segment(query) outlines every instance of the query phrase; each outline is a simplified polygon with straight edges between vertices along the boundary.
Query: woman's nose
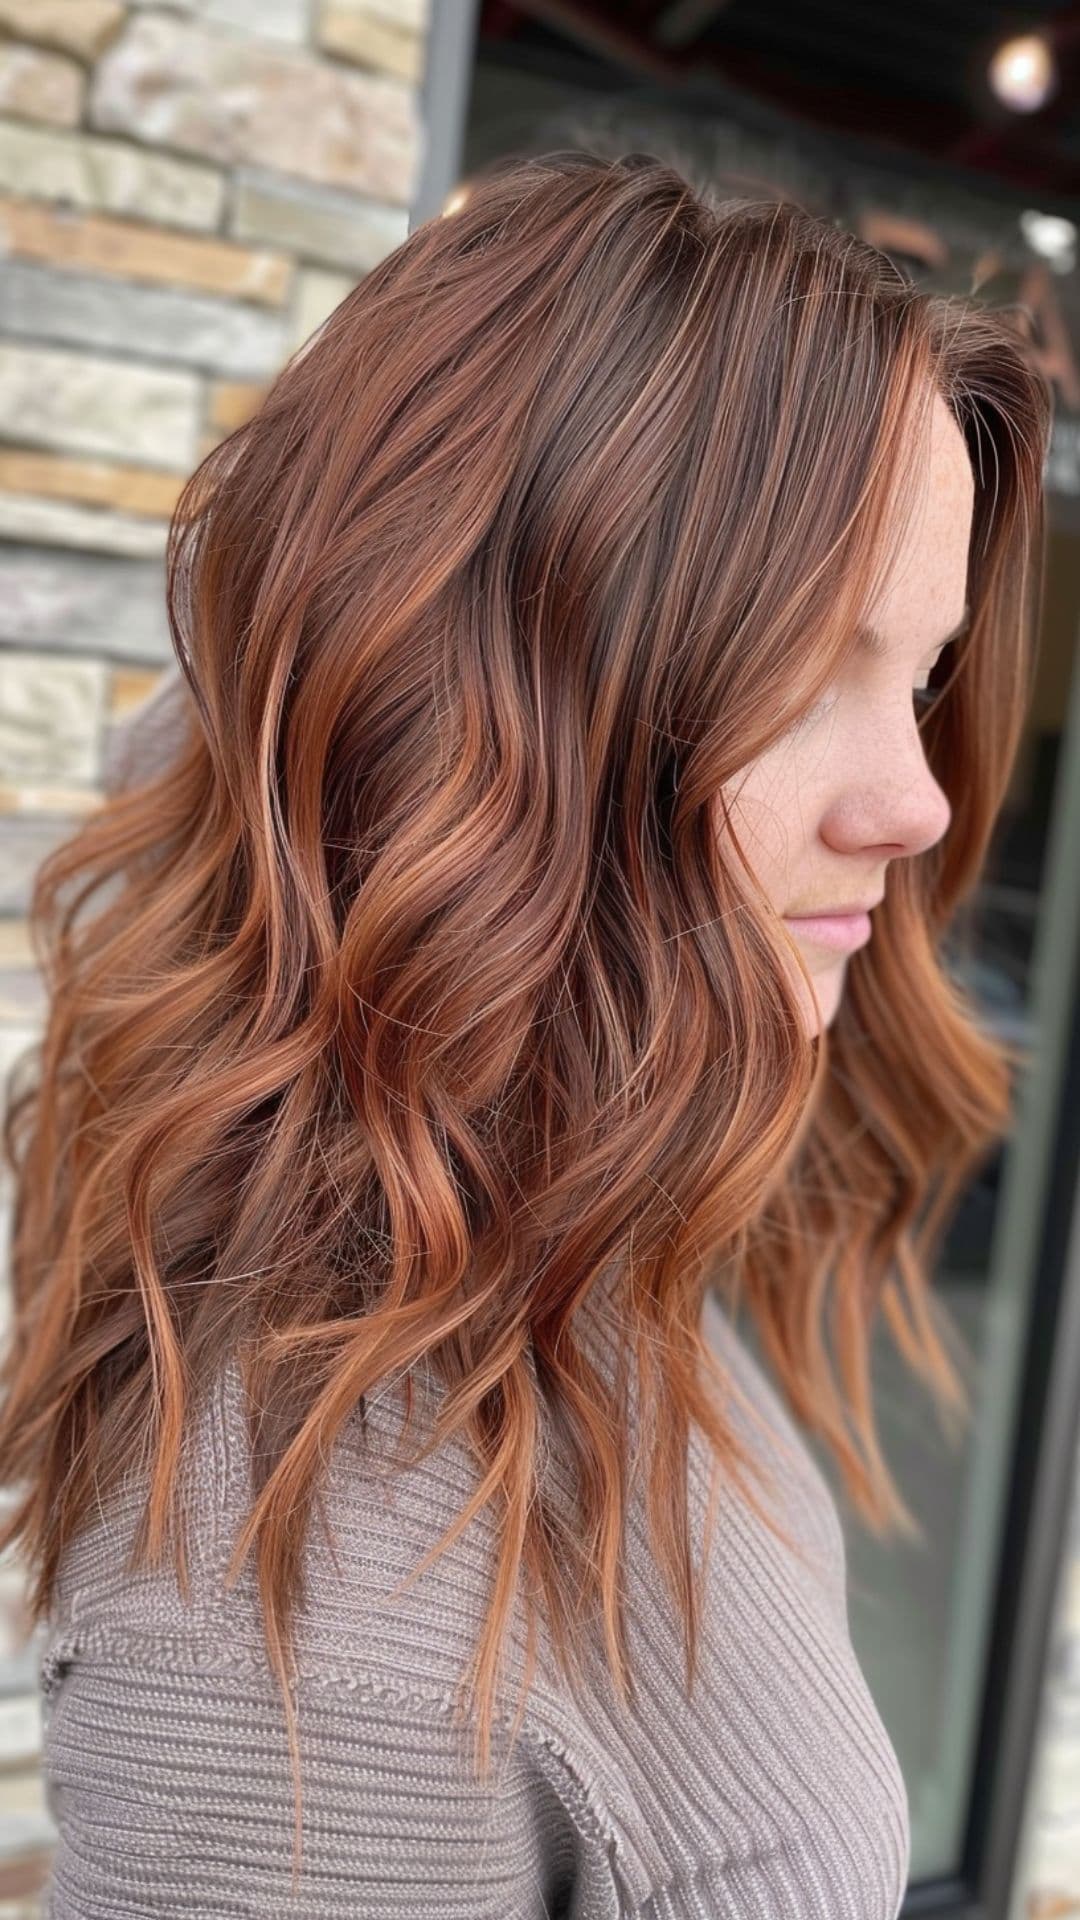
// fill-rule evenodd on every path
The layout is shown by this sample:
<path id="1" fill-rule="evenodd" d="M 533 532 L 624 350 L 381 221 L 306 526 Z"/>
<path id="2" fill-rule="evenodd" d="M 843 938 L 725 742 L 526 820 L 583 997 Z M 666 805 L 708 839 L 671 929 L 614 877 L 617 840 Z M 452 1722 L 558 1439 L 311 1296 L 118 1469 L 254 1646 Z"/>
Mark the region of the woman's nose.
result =
<path id="1" fill-rule="evenodd" d="M 928 763 L 913 715 L 909 729 L 884 747 L 880 741 L 869 743 L 866 753 L 851 768 L 851 778 L 825 824 L 825 836 L 839 851 L 864 853 L 871 850 L 897 856 L 919 854 L 936 844 L 945 835 L 953 815 L 950 802 Z"/>

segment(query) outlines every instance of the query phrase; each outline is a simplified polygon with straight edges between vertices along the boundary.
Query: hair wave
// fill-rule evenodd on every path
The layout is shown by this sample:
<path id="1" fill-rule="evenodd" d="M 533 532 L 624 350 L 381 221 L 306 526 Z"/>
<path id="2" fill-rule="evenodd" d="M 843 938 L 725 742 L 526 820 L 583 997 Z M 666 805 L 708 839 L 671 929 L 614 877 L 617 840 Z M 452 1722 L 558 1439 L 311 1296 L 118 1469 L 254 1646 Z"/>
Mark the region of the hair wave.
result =
<path id="1" fill-rule="evenodd" d="M 12 1085 L 4 1134 L 16 1181 L 12 1322 L 3 1363 L 0 1473 L 20 1494 L 0 1533 L 28 1553 L 42 1614 L 66 1543 L 126 1470 L 149 1473 L 142 1550 L 185 1557 L 174 1505 L 178 1462 L 197 1396 L 227 1355 L 241 1356 L 249 1394 L 256 1495 L 233 1564 L 255 1551 L 270 1656 L 290 1715 L 288 1652 L 311 1506 L 334 1435 L 374 1389 L 426 1357 L 447 1389 L 437 1435 L 465 1434 L 480 1467 L 476 1499 L 501 1515 L 496 1593 L 475 1668 L 485 1758 L 499 1639 L 522 1567 L 567 1661 L 591 1601 L 618 1687 L 630 1685 L 621 1597 L 627 1406 L 591 1364 L 574 1315 L 612 1279 L 649 1445 L 649 1517 L 658 1562 L 684 1620 L 691 1683 L 699 1606 L 684 1497 L 689 1423 L 754 1498 L 698 1326 L 708 1285 L 745 1302 L 795 1415 L 831 1449 L 855 1503 L 875 1526 L 914 1524 L 890 1478 L 875 1428 L 867 1350 L 877 1312 L 945 1409 L 966 1402 L 928 1276 L 942 1227 L 975 1167 L 1008 1126 L 1014 1052 L 990 1034 L 939 956 L 939 939 L 976 882 L 1019 743 L 1037 618 L 1050 389 L 1009 316 L 915 287 L 885 254 L 792 201 L 711 193 L 656 156 L 559 150 L 496 167 L 375 266 L 277 377 L 254 418 L 208 454 L 186 485 L 170 528 L 166 588 L 187 728 L 168 764 L 108 800 L 38 871 L 31 918 L 50 997 L 33 1083 Z M 922 733 L 953 818 L 939 846 L 891 867 L 873 941 L 850 959 L 845 998 L 829 1033 L 807 1038 L 789 970 L 798 950 L 760 890 L 717 795 L 809 706 L 836 672 L 883 554 L 888 506 L 913 479 L 935 390 L 966 435 L 976 481 L 968 630 Z M 542 1430 L 561 1433 L 576 1464 L 581 1500 L 572 1525 L 548 1503 L 538 1464 Z"/>

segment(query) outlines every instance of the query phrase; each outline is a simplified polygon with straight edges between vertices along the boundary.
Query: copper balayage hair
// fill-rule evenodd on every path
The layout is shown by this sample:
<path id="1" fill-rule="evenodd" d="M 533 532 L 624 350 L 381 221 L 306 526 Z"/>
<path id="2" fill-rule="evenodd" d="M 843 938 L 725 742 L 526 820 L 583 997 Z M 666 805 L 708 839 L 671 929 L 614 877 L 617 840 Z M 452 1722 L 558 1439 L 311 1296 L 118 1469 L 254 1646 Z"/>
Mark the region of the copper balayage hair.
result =
<path id="1" fill-rule="evenodd" d="M 288 1655 L 311 1508 L 333 1437 L 372 1391 L 426 1356 L 446 1387 L 437 1439 L 460 1431 L 476 1453 L 479 1489 L 442 1546 L 488 1501 L 501 1520 L 492 1606 L 478 1658 L 480 1751 L 486 1761 L 499 1639 L 522 1567 L 567 1663 L 591 1603 L 620 1689 L 628 1676 L 621 1601 L 626 1412 L 575 1338 L 574 1310 L 611 1275 L 647 1430 L 649 1526 L 695 1668 L 698 1609 L 684 1481 L 691 1421 L 740 1485 L 748 1461 L 719 1405 L 699 1317 L 710 1284 L 745 1302 L 794 1415 L 828 1447 L 870 1524 L 914 1526 L 884 1463 L 872 1409 L 867 1347 L 877 1313 L 944 1409 L 968 1405 L 928 1274 L 943 1227 L 973 1170 L 1008 1128 L 1014 1051 L 987 1032 L 937 947 L 979 874 L 1019 745 L 1036 631 L 1051 395 L 1024 337 L 1005 314 L 918 288 L 886 254 L 790 200 L 713 192 L 657 156 L 566 150 L 504 162 L 377 264 L 276 378 L 254 418 L 208 454 L 186 485 L 169 532 L 167 605 L 188 705 L 187 734 L 155 776 L 115 793 L 39 868 L 31 914 L 50 998 L 34 1084 L 12 1087 L 5 1135 L 16 1178 L 14 1316 L 4 1363 L 0 1474 L 20 1495 L 2 1529 L 35 1569 L 31 1611 L 45 1612 L 64 1545 L 129 1469 L 150 1480 L 139 1552 L 184 1559 L 175 1477 L 196 1400 L 228 1354 L 240 1355 L 249 1389 L 255 1497 L 232 1567 L 254 1550 L 267 1639 L 296 1747 Z M 891 866 L 872 941 L 850 959 L 844 999 L 829 1032 L 808 1038 L 792 975 L 797 948 L 757 883 L 726 807 L 732 781 L 828 687 L 886 558 L 888 506 L 918 484 L 935 390 L 963 429 L 976 483 L 967 634 L 934 675 L 949 682 L 920 726 L 953 818 L 940 844 Z M 569 1446 L 581 1498 L 572 1526 L 549 1505 L 537 1463 L 545 1424 Z"/>

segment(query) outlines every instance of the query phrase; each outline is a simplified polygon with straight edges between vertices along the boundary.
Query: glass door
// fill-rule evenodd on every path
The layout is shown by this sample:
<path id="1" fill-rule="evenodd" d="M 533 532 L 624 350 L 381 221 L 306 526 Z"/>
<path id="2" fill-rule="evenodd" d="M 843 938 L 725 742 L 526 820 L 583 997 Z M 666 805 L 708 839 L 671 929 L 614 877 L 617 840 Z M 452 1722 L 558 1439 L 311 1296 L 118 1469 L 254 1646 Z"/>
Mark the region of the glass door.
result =
<path id="1" fill-rule="evenodd" d="M 1040 1627 L 1057 1575 L 1053 1537 L 1072 1485 L 1071 1467 L 1051 1501 L 1047 1449 L 1075 1431 L 1076 1389 L 1050 1391 L 1055 1331 L 1064 1325 L 1064 1237 L 1049 1225 L 1076 1205 L 1076 1138 L 1062 1125 L 1068 1062 L 1075 1050 L 1080 824 L 1080 678 L 1076 671 L 1080 592 L 1080 382 L 1069 343 L 1080 337 L 1080 303 L 1066 220 L 1043 217 L 1037 199 L 965 170 L 874 146 L 696 72 L 675 86 L 617 41 L 514 8 L 436 8 L 429 61 L 427 158 L 414 223 L 436 213 L 463 178 L 502 153 L 573 144 L 608 150 L 663 145 L 713 173 L 734 173 L 789 192 L 895 252 L 916 248 L 913 272 L 946 291 L 988 282 L 986 300 L 1029 305 L 1038 337 L 1049 312 L 1058 413 L 1047 475 L 1049 518 L 1046 587 L 1036 686 L 1014 779 L 965 937 L 945 954 L 994 1028 L 1030 1047 L 1032 1066 L 1019 1084 L 1013 1133 L 965 1194 L 943 1249 L 935 1284 L 970 1350 L 972 1419 L 962 1442 L 950 1444 L 883 1331 L 874 1350 L 882 1443 L 902 1490 L 926 1533 L 923 1546 L 879 1542 L 846 1511 L 851 1637 L 903 1767 L 911 1804 L 913 1861 L 906 1913 L 1004 1915 L 1041 1671 Z M 807 73 L 813 70 L 813 24 L 802 15 Z M 1048 270 L 1046 245 L 1066 243 Z M 1028 1525 L 1038 1508 L 1040 1537 Z"/>
<path id="2" fill-rule="evenodd" d="M 973 1419 L 960 1447 L 950 1446 L 884 1335 L 877 1345 L 876 1364 L 883 1444 L 903 1492 L 926 1531 L 926 1545 L 882 1544 L 852 1522 L 848 1527 L 851 1635 L 904 1767 L 912 1810 L 913 1882 L 953 1877 L 964 1856 L 986 1689 L 1005 1646 L 993 1644 L 1000 1589 L 1018 1578 L 1003 1549 L 1030 1340 L 1047 1332 L 1048 1296 L 1058 1277 L 1038 1268 L 1062 1114 L 1065 1063 L 1076 1018 L 1077 848 L 1080 844 L 1080 691 L 1076 683 L 1076 610 L 1080 602 L 1080 551 L 1073 533 L 1056 533 L 1050 540 L 1047 605 L 1038 681 L 1024 746 L 974 914 L 972 959 L 955 963 L 991 1027 L 1029 1048 L 1032 1065 L 1019 1085 L 1013 1133 L 968 1191 L 946 1239 L 935 1284 L 974 1358 Z"/>

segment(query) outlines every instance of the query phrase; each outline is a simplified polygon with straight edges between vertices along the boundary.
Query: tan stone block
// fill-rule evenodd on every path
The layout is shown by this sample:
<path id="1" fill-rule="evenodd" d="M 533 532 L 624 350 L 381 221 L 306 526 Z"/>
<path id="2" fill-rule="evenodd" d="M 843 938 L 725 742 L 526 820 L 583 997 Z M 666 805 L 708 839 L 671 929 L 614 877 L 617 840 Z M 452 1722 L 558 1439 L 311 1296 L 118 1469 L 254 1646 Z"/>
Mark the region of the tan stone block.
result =
<path id="1" fill-rule="evenodd" d="M 153 518 L 168 518 L 172 513 L 183 482 L 182 477 L 136 466 L 75 459 L 17 448 L 0 447 L 0 491 L 83 502 L 89 505 L 105 506 Z"/>
<path id="2" fill-rule="evenodd" d="M 0 339 L 0 439 L 44 450 L 143 464 L 185 473 L 191 468 L 203 386 L 194 374 L 51 348 L 38 348 Z M 9 562 L 12 550 L 0 548 L 0 570 Z"/>
<path id="3" fill-rule="evenodd" d="M 172 672 L 171 664 L 161 669 L 140 669 L 132 667 L 118 667 L 111 673 L 108 700 L 108 719 L 110 725 L 122 719 L 148 699 L 163 679 Z"/>
<path id="4" fill-rule="evenodd" d="M 425 33 L 430 23 L 430 0 L 358 0 L 364 11 L 389 26 L 417 35 Z M 334 0 L 320 0 L 321 4 L 332 5 Z"/>
<path id="5" fill-rule="evenodd" d="M 172 11 L 197 16 L 199 20 L 256 39 L 281 41 L 296 46 L 306 45 L 309 35 L 309 0 L 169 0 Z M 162 0 L 130 0 L 131 5 L 149 10 L 160 7 Z"/>
<path id="6" fill-rule="evenodd" d="M 21 39 L 69 53 L 85 60 L 92 60 L 102 52 L 124 20 L 125 8 L 120 0 L 0 0 L 0 28 Z"/>
<path id="7" fill-rule="evenodd" d="M 356 283 L 356 278 L 317 268 L 305 268 L 299 270 L 290 345 L 290 351 L 294 351 L 305 343 L 329 315 L 352 290 Z"/>
<path id="8" fill-rule="evenodd" d="M 1046 1888 L 1029 1893 L 1024 1911 L 1026 1920 L 1073 1920 L 1080 1911 L 1080 1891 L 1073 1893 L 1060 1889 Z"/>
<path id="9" fill-rule="evenodd" d="M 89 113 L 94 126 L 232 165 L 255 165 L 358 191 L 397 205 L 411 203 L 420 135 L 419 90 L 386 73 L 360 73 L 300 49 L 276 46 L 157 12 L 133 16 L 96 66 Z"/>
<path id="10" fill-rule="evenodd" d="M 84 89 L 84 75 L 79 65 L 69 58 L 17 43 L 0 44 L 0 110 L 61 126 L 76 126 L 80 119 Z"/>
<path id="11" fill-rule="evenodd" d="M 216 445 L 222 436 L 242 425 L 253 415 L 265 395 L 266 388 L 258 383 L 216 381 L 210 384 L 207 418 L 207 426 L 215 436 L 210 442 L 210 446 Z"/>
<path id="12" fill-rule="evenodd" d="M 430 0 L 366 0 L 371 12 L 415 33 L 425 32 L 430 24 Z"/>
<path id="13" fill-rule="evenodd" d="M 417 85 L 422 78 L 425 36 L 389 18 L 383 10 L 374 8 L 364 0 L 323 0 L 317 27 L 317 43 L 326 51 L 362 66 L 390 73 Z"/>
<path id="14" fill-rule="evenodd" d="M 107 675 L 103 661 L 89 656 L 79 659 L 5 647 L 0 654 L 0 768 L 7 793 L 21 794 L 30 789 L 88 788 L 97 782 L 101 728 L 104 721 Z M 5 807 L 8 812 L 24 810 L 12 802 Z"/>
<path id="15" fill-rule="evenodd" d="M 0 1763 L 4 1770 L 4 1811 L 14 1813 L 43 1807 L 43 1785 L 38 1770 L 31 1765 L 40 1753 L 42 1734 L 41 1702 L 38 1694 L 32 1692 L 0 1695 Z"/>
<path id="16" fill-rule="evenodd" d="M 86 815 L 95 811 L 101 806 L 103 796 L 99 791 L 89 788 L 63 788 L 36 786 L 15 787 L 0 782 L 0 815 L 25 814 L 72 816 Z"/>
<path id="17" fill-rule="evenodd" d="M 64 201 L 68 206 L 96 209 L 197 230 L 212 231 L 218 226 L 224 199 L 225 181 L 221 170 L 204 163 L 160 153 L 125 140 L 0 120 L 0 192 L 30 199 Z M 267 235 L 239 237 L 264 241 Z"/>
<path id="18" fill-rule="evenodd" d="M 10 970 L 36 966 L 36 960 L 31 943 L 28 923 L 23 920 L 0 918 L 0 969 Z"/>
<path id="19" fill-rule="evenodd" d="M 27 1604 L 28 1598 L 25 1567 L 17 1563 L 9 1546 L 0 1565 L 0 1662 L 10 1662 L 24 1649 L 31 1628 Z"/>
<path id="20" fill-rule="evenodd" d="M 76 214 L 23 199 L 0 198 L 0 242 L 15 256 L 43 261 L 62 268 L 118 276 L 130 280 L 200 289 L 272 306 L 282 306 L 291 288 L 292 264 L 284 255 L 264 250 L 253 250 L 231 242 L 185 234 L 108 216 Z"/>

